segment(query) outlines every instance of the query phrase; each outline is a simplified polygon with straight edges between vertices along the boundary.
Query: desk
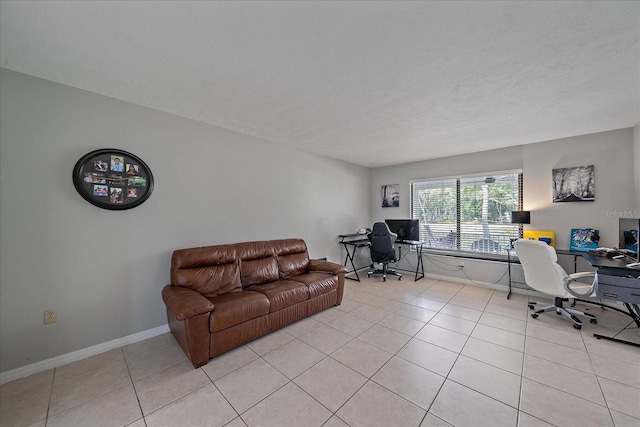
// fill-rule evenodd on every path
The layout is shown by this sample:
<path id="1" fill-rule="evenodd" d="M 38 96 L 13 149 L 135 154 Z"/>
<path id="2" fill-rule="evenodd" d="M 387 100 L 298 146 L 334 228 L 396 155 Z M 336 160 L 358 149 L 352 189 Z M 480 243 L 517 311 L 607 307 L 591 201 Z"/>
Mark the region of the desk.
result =
<path id="1" fill-rule="evenodd" d="M 344 261 L 344 265 L 346 268 L 349 261 L 353 269 L 345 274 L 345 278 L 351 280 L 360 281 L 358 273 L 358 268 L 355 267 L 354 258 L 356 252 L 359 248 L 371 246 L 368 238 L 366 238 L 366 234 L 354 233 L 349 234 L 343 234 L 338 236 L 340 240 L 339 243 L 343 245 L 346 252 L 346 256 Z M 356 277 L 348 277 L 350 273 L 354 273 Z"/>
<path id="2" fill-rule="evenodd" d="M 508 289 L 507 299 L 510 299 L 510 297 L 512 293 L 512 285 L 511 266 L 512 262 L 511 257 L 511 251 L 515 249 L 509 247 L 507 249 L 508 275 L 508 285 L 509 291 Z"/>
<path id="3" fill-rule="evenodd" d="M 574 269 L 573 273 L 577 273 L 577 263 L 578 257 L 582 257 L 594 267 L 598 267 L 597 263 L 600 262 L 595 258 L 601 258 L 608 259 L 604 257 L 599 257 L 592 255 L 587 252 L 581 251 L 573 251 L 566 249 L 556 249 L 556 254 L 559 255 L 573 256 Z M 506 299 L 509 299 L 512 292 L 511 267 L 511 263 L 520 263 L 512 258 L 511 253 L 515 249 L 511 248 L 507 248 L 508 260 L 508 269 L 509 287 L 509 291 Z M 615 264 L 618 267 L 626 268 L 626 265 L 622 262 Z M 617 262 L 618 260 L 610 260 L 609 261 Z"/>
<path id="4" fill-rule="evenodd" d="M 628 312 L 606 304 L 585 300 L 578 300 L 582 302 L 599 305 L 606 308 L 618 311 L 632 318 L 636 325 L 640 328 L 640 269 L 626 267 L 628 261 L 609 258 L 605 256 L 598 256 L 588 252 L 557 249 L 556 254 L 561 255 L 569 255 L 574 257 L 574 272 L 577 272 L 577 258 L 581 257 L 597 270 L 597 283 L 596 294 L 597 298 L 623 303 Z M 594 334 L 595 338 L 611 340 L 640 347 L 640 344 L 598 334 Z M 511 265 L 512 261 L 509 249 L 508 253 L 509 271 L 509 297 L 511 293 Z"/>
<path id="5" fill-rule="evenodd" d="M 581 255 L 591 266 L 596 268 L 597 282 L 597 298 L 618 301 L 623 302 L 629 313 L 619 310 L 632 318 L 638 327 L 640 327 L 640 269 L 626 267 L 628 261 L 599 256 L 586 252 Z M 594 334 L 595 338 L 611 340 L 640 347 L 640 344 L 622 340 L 615 338 Z M 614 308 L 609 306 L 604 305 L 605 307 Z"/>
<path id="6" fill-rule="evenodd" d="M 564 255 L 573 256 L 574 260 L 574 273 L 577 273 L 577 261 L 578 257 L 582 257 L 586 252 L 580 251 L 573 251 L 565 249 L 556 249 L 557 256 L 558 255 Z"/>
<path id="7" fill-rule="evenodd" d="M 355 255 L 358 249 L 365 247 L 369 247 L 371 243 L 368 238 L 363 238 L 364 234 L 354 233 L 349 234 L 343 234 L 338 236 L 340 240 L 339 243 L 343 245 L 346 252 L 344 263 L 345 268 L 350 262 L 352 269 L 346 273 L 345 278 L 351 280 L 360 281 L 357 268 L 354 261 Z M 424 241 L 420 241 L 396 240 L 395 245 L 399 246 L 399 260 L 402 260 L 402 245 L 413 247 L 416 249 L 417 259 L 417 263 L 415 271 L 410 271 L 415 274 L 414 282 L 425 277 L 424 270 L 424 265 L 422 257 Z M 355 274 L 355 278 L 347 276 L 352 273 Z M 405 271 L 411 270 L 401 270 L 396 268 L 396 270 Z"/>
<path id="8" fill-rule="evenodd" d="M 415 273 L 414 281 L 417 281 L 425 277 L 424 270 L 424 263 L 422 258 L 424 241 L 419 241 L 403 240 L 401 241 L 396 241 L 395 244 L 399 246 L 399 261 L 403 259 L 402 252 L 402 247 L 403 245 L 416 248 L 417 261 Z M 399 270 L 402 271 L 407 271 L 414 272 L 409 270 Z"/>

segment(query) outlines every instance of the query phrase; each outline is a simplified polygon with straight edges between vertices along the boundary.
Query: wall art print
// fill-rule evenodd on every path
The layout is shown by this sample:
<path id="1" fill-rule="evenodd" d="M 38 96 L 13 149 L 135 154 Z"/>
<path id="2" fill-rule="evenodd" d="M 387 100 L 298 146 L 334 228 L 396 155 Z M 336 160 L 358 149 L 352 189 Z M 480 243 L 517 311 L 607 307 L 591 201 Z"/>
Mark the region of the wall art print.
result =
<path id="1" fill-rule="evenodd" d="M 141 204 L 150 196 L 153 189 L 153 176 L 148 166 L 138 157 L 125 151 L 114 149 L 101 149 L 89 153 L 78 160 L 73 171 L 73 182 L 76 189 L 81 196 L 90 203 L 101 208 L 111 210 L 121 210 L 130 209 Z"/>
<path id="2" fill-rule="evenodd" d="M 575 167 L 552 169 L 553 202 L 574 202 L 595 201 L 595 186 L 594 165 Z"/>
<path id="3" fill-rule="evenodd" d="M 599 244 L 598 243 L 600 239 L 599 230 L 588 228 L 582 229 L 571 229 L 570 248 L 571 251 L 588 251 L 597 249 Z"/>
<path id="4" fill-rule="evenodd" d="M 381 189 L 382 205 L 383 208 L 388 207 L 399 207 L 399 184 L 394 184 L 390 185 L 382 185 Z"/>

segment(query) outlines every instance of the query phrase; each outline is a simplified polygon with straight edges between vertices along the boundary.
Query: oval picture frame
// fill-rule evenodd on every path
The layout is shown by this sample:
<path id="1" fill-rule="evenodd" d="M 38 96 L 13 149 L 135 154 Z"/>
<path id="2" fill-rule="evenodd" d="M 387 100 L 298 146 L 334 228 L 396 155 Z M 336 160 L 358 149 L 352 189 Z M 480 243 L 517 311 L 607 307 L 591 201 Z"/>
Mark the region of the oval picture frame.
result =
<path id="1" fill-rule="evenodd" d="M 134 154 L 118 149 L 100 149 L 91 152 L 79 159 L 73 170 L 73 182 L 77 191 L 86 201 L 100 208 L 111 210 L 124 210 L 133 208 L 141 204 L 148 199 L 153 190 L 154 182 L 152 172 L 146 163 Z"/>

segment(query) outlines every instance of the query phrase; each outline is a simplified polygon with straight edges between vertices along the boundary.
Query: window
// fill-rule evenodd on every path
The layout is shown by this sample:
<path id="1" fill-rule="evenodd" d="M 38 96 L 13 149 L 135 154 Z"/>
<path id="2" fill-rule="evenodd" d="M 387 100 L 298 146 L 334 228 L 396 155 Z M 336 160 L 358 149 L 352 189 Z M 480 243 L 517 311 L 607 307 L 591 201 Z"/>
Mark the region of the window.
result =
<path id="1" fill-rule="evenodd" d="M 411 183 L 411 218 L 420 220 L 420 236 L 427 248 L 488 253 L 506 253 L 511 238 L 519 237 L 521 233 L 521 226 L 511 223 L 511 211 L 522 210 L 522 171 L 508 171 L 475 176 L 415 181 Z"/>

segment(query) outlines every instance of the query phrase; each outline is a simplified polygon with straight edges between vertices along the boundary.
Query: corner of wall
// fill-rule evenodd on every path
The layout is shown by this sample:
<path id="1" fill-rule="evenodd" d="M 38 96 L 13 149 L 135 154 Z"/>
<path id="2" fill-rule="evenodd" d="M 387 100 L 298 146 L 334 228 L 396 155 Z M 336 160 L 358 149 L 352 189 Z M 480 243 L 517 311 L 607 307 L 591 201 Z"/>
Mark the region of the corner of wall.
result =
<path id="1" fill-rule="evenodd" d="M 635 202 L 634 206 L 636 211 L 640 213 L 640 121 L 633 127 L 634 137 L 634 196 Z"/>

